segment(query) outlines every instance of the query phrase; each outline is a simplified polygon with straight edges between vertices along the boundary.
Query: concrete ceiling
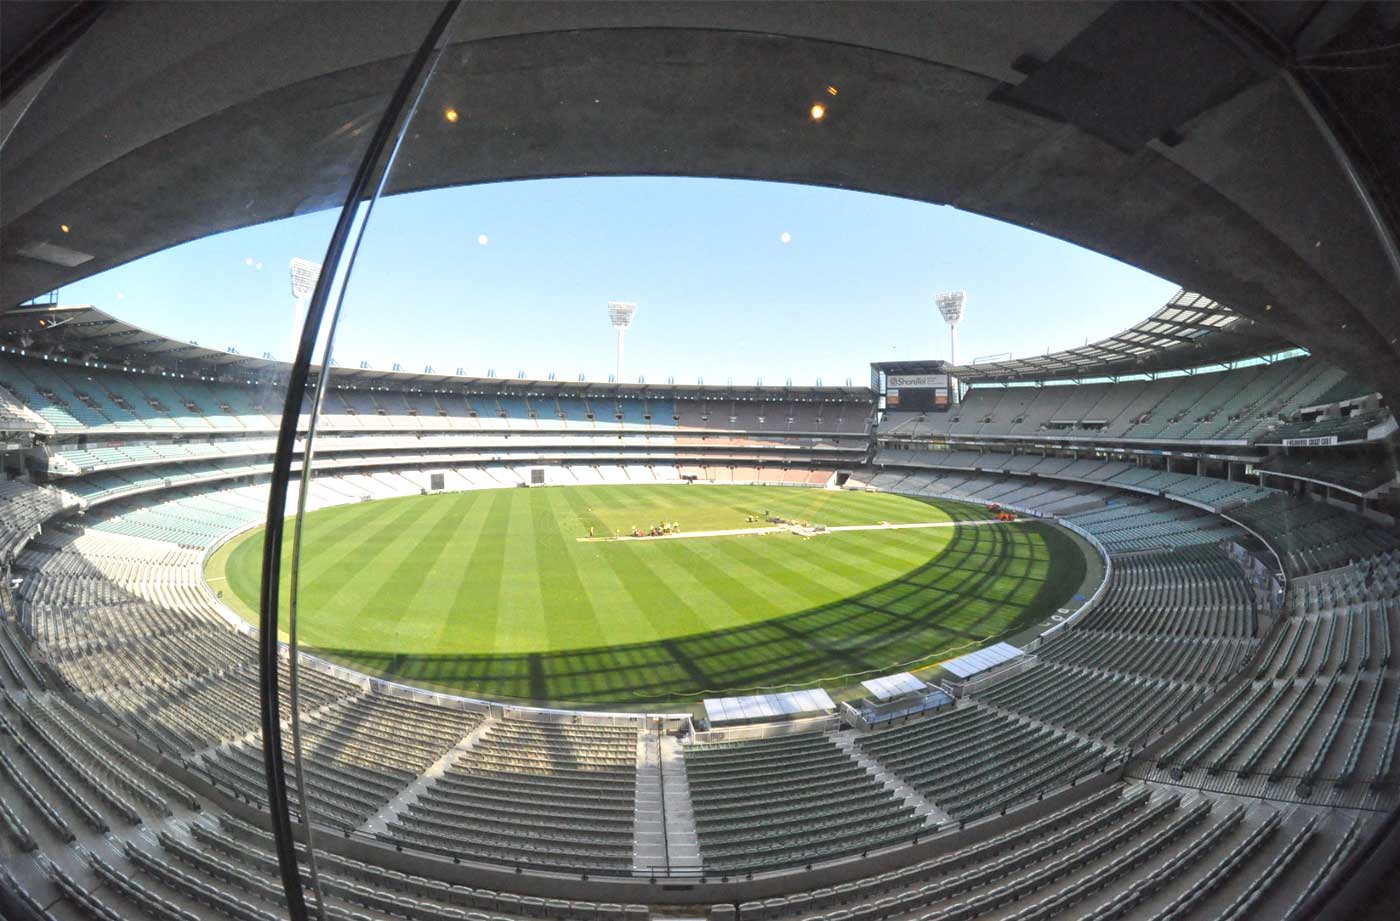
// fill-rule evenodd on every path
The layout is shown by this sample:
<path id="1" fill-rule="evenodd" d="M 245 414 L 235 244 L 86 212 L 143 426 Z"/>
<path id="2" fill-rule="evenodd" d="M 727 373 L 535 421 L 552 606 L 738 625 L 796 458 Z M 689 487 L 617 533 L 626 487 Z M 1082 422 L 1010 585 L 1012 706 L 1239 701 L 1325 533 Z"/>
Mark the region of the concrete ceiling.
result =
<path id="1" fill-rule="evenodd" d="M 769 179 L 864 190 L 960 207 L 1070 240 L 1202 292 L 1400 399 L 1400 284 L 1334 153 L 1282 73 L 1236 52 L 1229 38 L 1189 7 L 1162 4 L 1052 3 L 586 3 L 464 4 L 391 178 L 389 192 L 546 176 L 653 174 Z M 6 100 L 0 166 L 0 303 L 9 306 L 104 269 L 199 236 L 335 205 L 404 62 L 439 7 L 419 4 L 219 4 L 115 5 L 45 73 L 26 110 Z M 815 100 L 829 107 L 821 124 L 806 114 Z"/>

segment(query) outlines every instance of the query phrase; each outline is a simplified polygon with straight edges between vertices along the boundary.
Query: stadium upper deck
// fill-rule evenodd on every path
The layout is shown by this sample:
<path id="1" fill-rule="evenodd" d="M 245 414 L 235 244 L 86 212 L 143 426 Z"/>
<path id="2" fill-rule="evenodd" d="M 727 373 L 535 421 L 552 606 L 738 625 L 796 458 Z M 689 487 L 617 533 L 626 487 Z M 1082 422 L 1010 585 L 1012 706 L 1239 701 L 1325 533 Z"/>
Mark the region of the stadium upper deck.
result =
<path id="1" fill-rule="evenodd" d="M 494 379 L 370 369 L 334 369 L 321 424 L 323 458 L 340 466 L 475 463 L 508 458 L 517 463 L 601 462 L 763 466 L 819 463 L 829 469 L 860 466 L 874 447 L 969 446 L 995 450 L 1110 449 L 1152 469 L 1259 483 L 1258 472 L 1272 472 L 1271 486 L 1286 486 L 1289 470 L 1313 460 L 1311 481 L 1355 493 L 1343 470 L 1378 460 L 1344 457 L 1334 466 L 1316 458 L 1266 459 L 1270 445 L 1375 444 L 1389 436 L 1396 424 L 1372 388 L 1316 358 L 1300 356 L 1217 371 L 1070 384 L 977 383 L 947 412 L 887 412 L 876 428 L 872 391 L 862 387 L 719 387 Z M 287 366 L 169 340 L 87 307 L 26 309 L 0 321 L 0 334 L 12 344 L 0 357 L 0 397 L 6 401 L 6 427 L 40 442 L 27 456 L 13 455 L 8 467 L 68 480 L 67 488 L 83 501 L 98 502 L 175 483 L 228 480 L 269 471 Z M 1139 360 L 1160 364 L 1170 358 L 1200 357 L 1199 349 L 1174 350 L 1170 335 L 1162 352 L 1139 350 Z M 1376 474 L 1366 486 L 1373 508 L 1385 508 L 1391 477 Z M 1196 337 L 1215 358 L 1223 356 L 1217 332 Z M 1162 460 L 1163 447 L 1197 459 L 1186 467 Z M 1079 364 L 1077 374 L 1105 367 Z"/>
<path id="2" fill-rule="evenodd" d="M 1199 293 L 1181 290 L 1148 318 L 1115 336 L 1071 349 L 1020 359 L 950 367 L 949 372 L 965 383 L 1070 380 L 1167 371 L 1216 365 L 1287 351 L 1293 347 L 1277 328 L 1259 323 Z"/>
<path id="3" fill-rule="evenodd" d="M 874 402 L 865 388 L 747 388 L 483 379 L 337 369 L 321 414 L 317 469 L 326 471 L 451 470 L 495 464 L 552 468 L 574 465 L 665 467 L 673 477 L 734 480 L 810 482 L 862 465 L 868 457 Z M 146 351 L 134 355 L 109 346 L 111 363 L 0 353 L 0 394 L 8 411 L 0 427 L 7 432 L 6 470 L 61 485 L 57 504 L 89 507 L 173 488 L 242 482 L 271 473 L 278 419 L 286 391 L 275 383 L 286 367 L 263 359 L 211 378 L 208 374 L 140 371 L 133 366 L 156 345 L 175 350 L 181 344 L 145 335 Z M 303 401 L 303 429 L 309 420 L 310 399 Z M 299 464 L 305 443 L 299 438 L 295 451 Z"/>
<path id="4" fill-rule="evenodd" d="M 1275 444 L 1288 437 L 1308 437 L 1305 431 L 1290 435 L 1304 411 L 1346 402 L 1347 409 L 1323 418 L 1349 422 L 1365 441 L 1371 428 L 1380 428 L 1388 414 L 1380 411 L 1370 388 L 1316 358 L 1292 358 L 1268 364 L 1253 364 L 1227 371 L 1100 383 L 1005 386 L 978 382 L 967 391 L 961 404 L 945 413 L 888 412 L 881 434 L 915 437 L 938 436 L 961 439 L 990 438 L 1081 441 L 1091 443 L 1143 442 L 1155 444 L 1188 443 L 1245 446 L 1258 443 Z"/>
<path id="5" fill-rule="evenodd" d="M 378 375 L 369 378 L 336 371 L 324 410 L 327 427 L 360 430 L 455 430 L 608 428 L 779 432 L 865 435 L 873 415 L 870 393 L 856 388 L 757 388 L 593 385 L 521 380 L 437 380 L 424 385 L 409 375 L 402 381 Z M 11 412 L 13 430 L 58 435 L 80 432 L 109 435 L 184 432 L 216 433 L 273 432 L 285 398 L 285 388 L 207 379 L 200 376 L 148 373 L 64 361 L 34 360 L 0 355 L 0 380 L 8 406 L 24 407 Z M 303 417 L 310 411 L 310 397 L 303 402 Z"/>

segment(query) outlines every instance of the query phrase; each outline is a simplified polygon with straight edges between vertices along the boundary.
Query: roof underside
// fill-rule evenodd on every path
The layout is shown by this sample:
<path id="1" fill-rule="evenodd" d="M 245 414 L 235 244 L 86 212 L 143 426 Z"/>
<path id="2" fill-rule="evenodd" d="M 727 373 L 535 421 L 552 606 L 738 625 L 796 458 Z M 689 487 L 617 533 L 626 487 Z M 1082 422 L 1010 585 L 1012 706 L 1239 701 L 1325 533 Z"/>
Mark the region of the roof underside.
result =
<path id="1" fill-rule="evenodd" d="M 1278 333 L 1201 294 L 1179 290 L 1167 304 L 1146 319 L 1122 333 L 1080 347 L 1019 359 L 954 367 L 949 371 L 964 383 L 997 382 L 1105 377 L 1220 365 L 1287 350 L 1293 346 Z"/>
<path id="2" fill-rule="evenodd" d="M 897 361 L 872 362 L 872 369 L 889 374 L 939 374 L 948 373 L 953 367 L 946 362 L 939 360 L 897 360 Z"/>
<path id="3" fill-rule="evenodd" d="M 861 190 L 953 206 L 1057 236 L 1198 291 L 1253 320 L 1258 334 L 1304 347 L 1400 401 L 1400 281 L 1382 230 L 1394 220 L 1371 221 L 1335 151 L 1366 142 L 1360 118 L 1350 133 L 1329 139 L 1299 90 L 1327 80 L 1335 100 L 1364 99 L 1367 112 L 1397 111 L 1400 83 L 1378 65 L 1372 83 L 1349 89 L 1336 72 L 1301 62 L 1370 46 L 1400 19 L 1400 8 L 1380 3 L 1268 4 L 1267 40 L 1251 41 L 1216 4 L 1070 3 L 537 3 L 465 4 L 419 111 L 457 110 L 460 119 L 420 118 L 405 138 L 387 193 L 515 179 L 589 175 L 676 175 L 778 180 Z M 53 67 L 8 98 L 0 207 L 0 305 L 13 305 L 108 268 L 197 237 L 339 205 L 360 149 L 439 5 L 369 2 L 350 4 L 112 4 Z M 818 126 L 806 114 L 828 85 L 841 88 Z M 1073 360 L 1107 362 L 1135 346 L 1124 341 Z M 1357 163 L 1378 173 L 1394 162 L 1393 146 Z M 1238 19 L 1261 15 L 1245 4 L 1227 7 Z"/>
<path id="4" fill-rule="evenodd" d="M 88 305 L 22 307 L 0 315 L 0 341 L 13 349 L 74 362 L 234 381 L 285 382 L 290 367 L 287 363 L 204 347 L 192 342 L 181 342 L 133 325 Z M 333 366 L 332 387 L 380 388 L 400 390 L 443 390 L 455 392 L 568 396 L 572 395 L 710 399 L 873 402 L 871 389 L 861 386 L 785 386 L 623 383 L 478 377 Z"/>

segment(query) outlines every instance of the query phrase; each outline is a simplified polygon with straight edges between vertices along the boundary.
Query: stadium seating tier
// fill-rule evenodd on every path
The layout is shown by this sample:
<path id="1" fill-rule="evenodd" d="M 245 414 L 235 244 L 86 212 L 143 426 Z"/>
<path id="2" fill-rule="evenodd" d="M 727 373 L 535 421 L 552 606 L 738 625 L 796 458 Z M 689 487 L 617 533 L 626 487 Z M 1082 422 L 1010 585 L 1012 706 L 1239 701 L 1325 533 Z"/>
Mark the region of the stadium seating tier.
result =
<path id="1" fill-rule="evenodd" d="M 638 719 L 533 717 L 425 695 L 403 696 L 344 672 L 302 669 L 301 714 L 310 813 L 324 830 L 419 860 L 412 875 L 326 849 L 320 857 L 327 915 L 336 919 L 543 917 L 640 921 L 648 908 L 604 899 L 549 898 L 434 879 L 435 858 L 596 878 L 645 878 L 656 873 L 656 822 L 676 836 L 660 849 L 663 869 L 721 875 L 792 874 L 798 892 L 738 905 L 743 918 L 1188 917 L 1283 916 L 1320 885 L 1395 806 L 1400 573 L 1394 536 L 1346 511 L 1249 484 L 1085 456 L 883 447 L 852 486 L 994 504 L 1061 518 L 1107 550 L 1113 574 L 1093 610 L 1035 644 L 1027 664 L 979 684 L 953 706 L 907 717 L 877 731 L 836 728 L 753 739 L 662 739 Z M 199 574 L 204 548 L 266 513 L 261 489 L 277 402 L 246 388 L 8 360 L 0 367 L 0 416 L 9 431 L 54 435 L 53 486 L 12 479 L 0 490 L 7 557 L 24 577 L 4 601 L 18 616 L 0 621 L 0 826 L 7 864 L 0 885 L 17 904 L 103 918 L 277 917 L 282 906 L 268 834 L 233 814 L 264 803 L 253 642 L 223 617 Z M 792 459 L 845 435 L 867 445 L 870 410 L 855 403 L 754 405 L 722 400 L 620 400 L 339 392 L 322 447 L 333 464 L 308 493 L 309 508 L 421 492 L 425 453 L 463 451 L 446 432 L 473 432 L 480 450 L 562 449 L 562 434 L 602 428 L 642 440 L 654 433 L 738 452 L 730 462 L 649 463 L 615 453 L 596 462 L 553 465 L 565 483 L 708 481 L 826 486 L 835 467 L 754 459 L 794 435 Z M 1184 440 L 1253 440 L 1294 409 L 1350 390 L 1334 371 L 1306 361 L 1224 377 L 974 394 L 945 432 L 1006 436 L 1045 432 Z M 1249 541 L 1252 531 L 1279 552 L 1291 582 L 1287 608 L 1268 610 L 1224 545 Z M 453 489 L 521 485 L 523 464 L 477 457 L 440 465 Z M 800 874 L 893 852 L 898 870 L 855 874 L 825 887 Z M 880 431 L 932 434 L 924 419 L 891 417 Z M 661 783 L 661 753 L 679 743 L 669 785 Z M 82 527 L 54 524 L 86 506 Z M 720 905 L 709 917 L 729 921 L 736 906 Z"/>

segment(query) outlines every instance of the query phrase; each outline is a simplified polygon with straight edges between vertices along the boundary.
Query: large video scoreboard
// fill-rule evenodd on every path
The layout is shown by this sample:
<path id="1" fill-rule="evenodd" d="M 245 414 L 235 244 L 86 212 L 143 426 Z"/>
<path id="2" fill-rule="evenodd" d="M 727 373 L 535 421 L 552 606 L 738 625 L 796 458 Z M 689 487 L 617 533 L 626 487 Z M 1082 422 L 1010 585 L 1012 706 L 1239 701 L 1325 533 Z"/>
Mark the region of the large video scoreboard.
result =
<path id="1" fill-rule="evenodd" d="M 882 407 L 887 411 L 902 412 L 937 412 L 946 411 L 956 404 L 956 395 L 951 388 L 950 379 L 943 362 L 889 362 L 872 364 L 872 387 L 881 398 Z"/>
<path id="2" fill-rule="evenodd" d="M 886 407 L 891 410 L 904 411 L 923 411 L 946 410 L 950 405 L 949 380 L 947 374 L 921 374 L 917 375 L 887 375 L 886 380 Z"/>

